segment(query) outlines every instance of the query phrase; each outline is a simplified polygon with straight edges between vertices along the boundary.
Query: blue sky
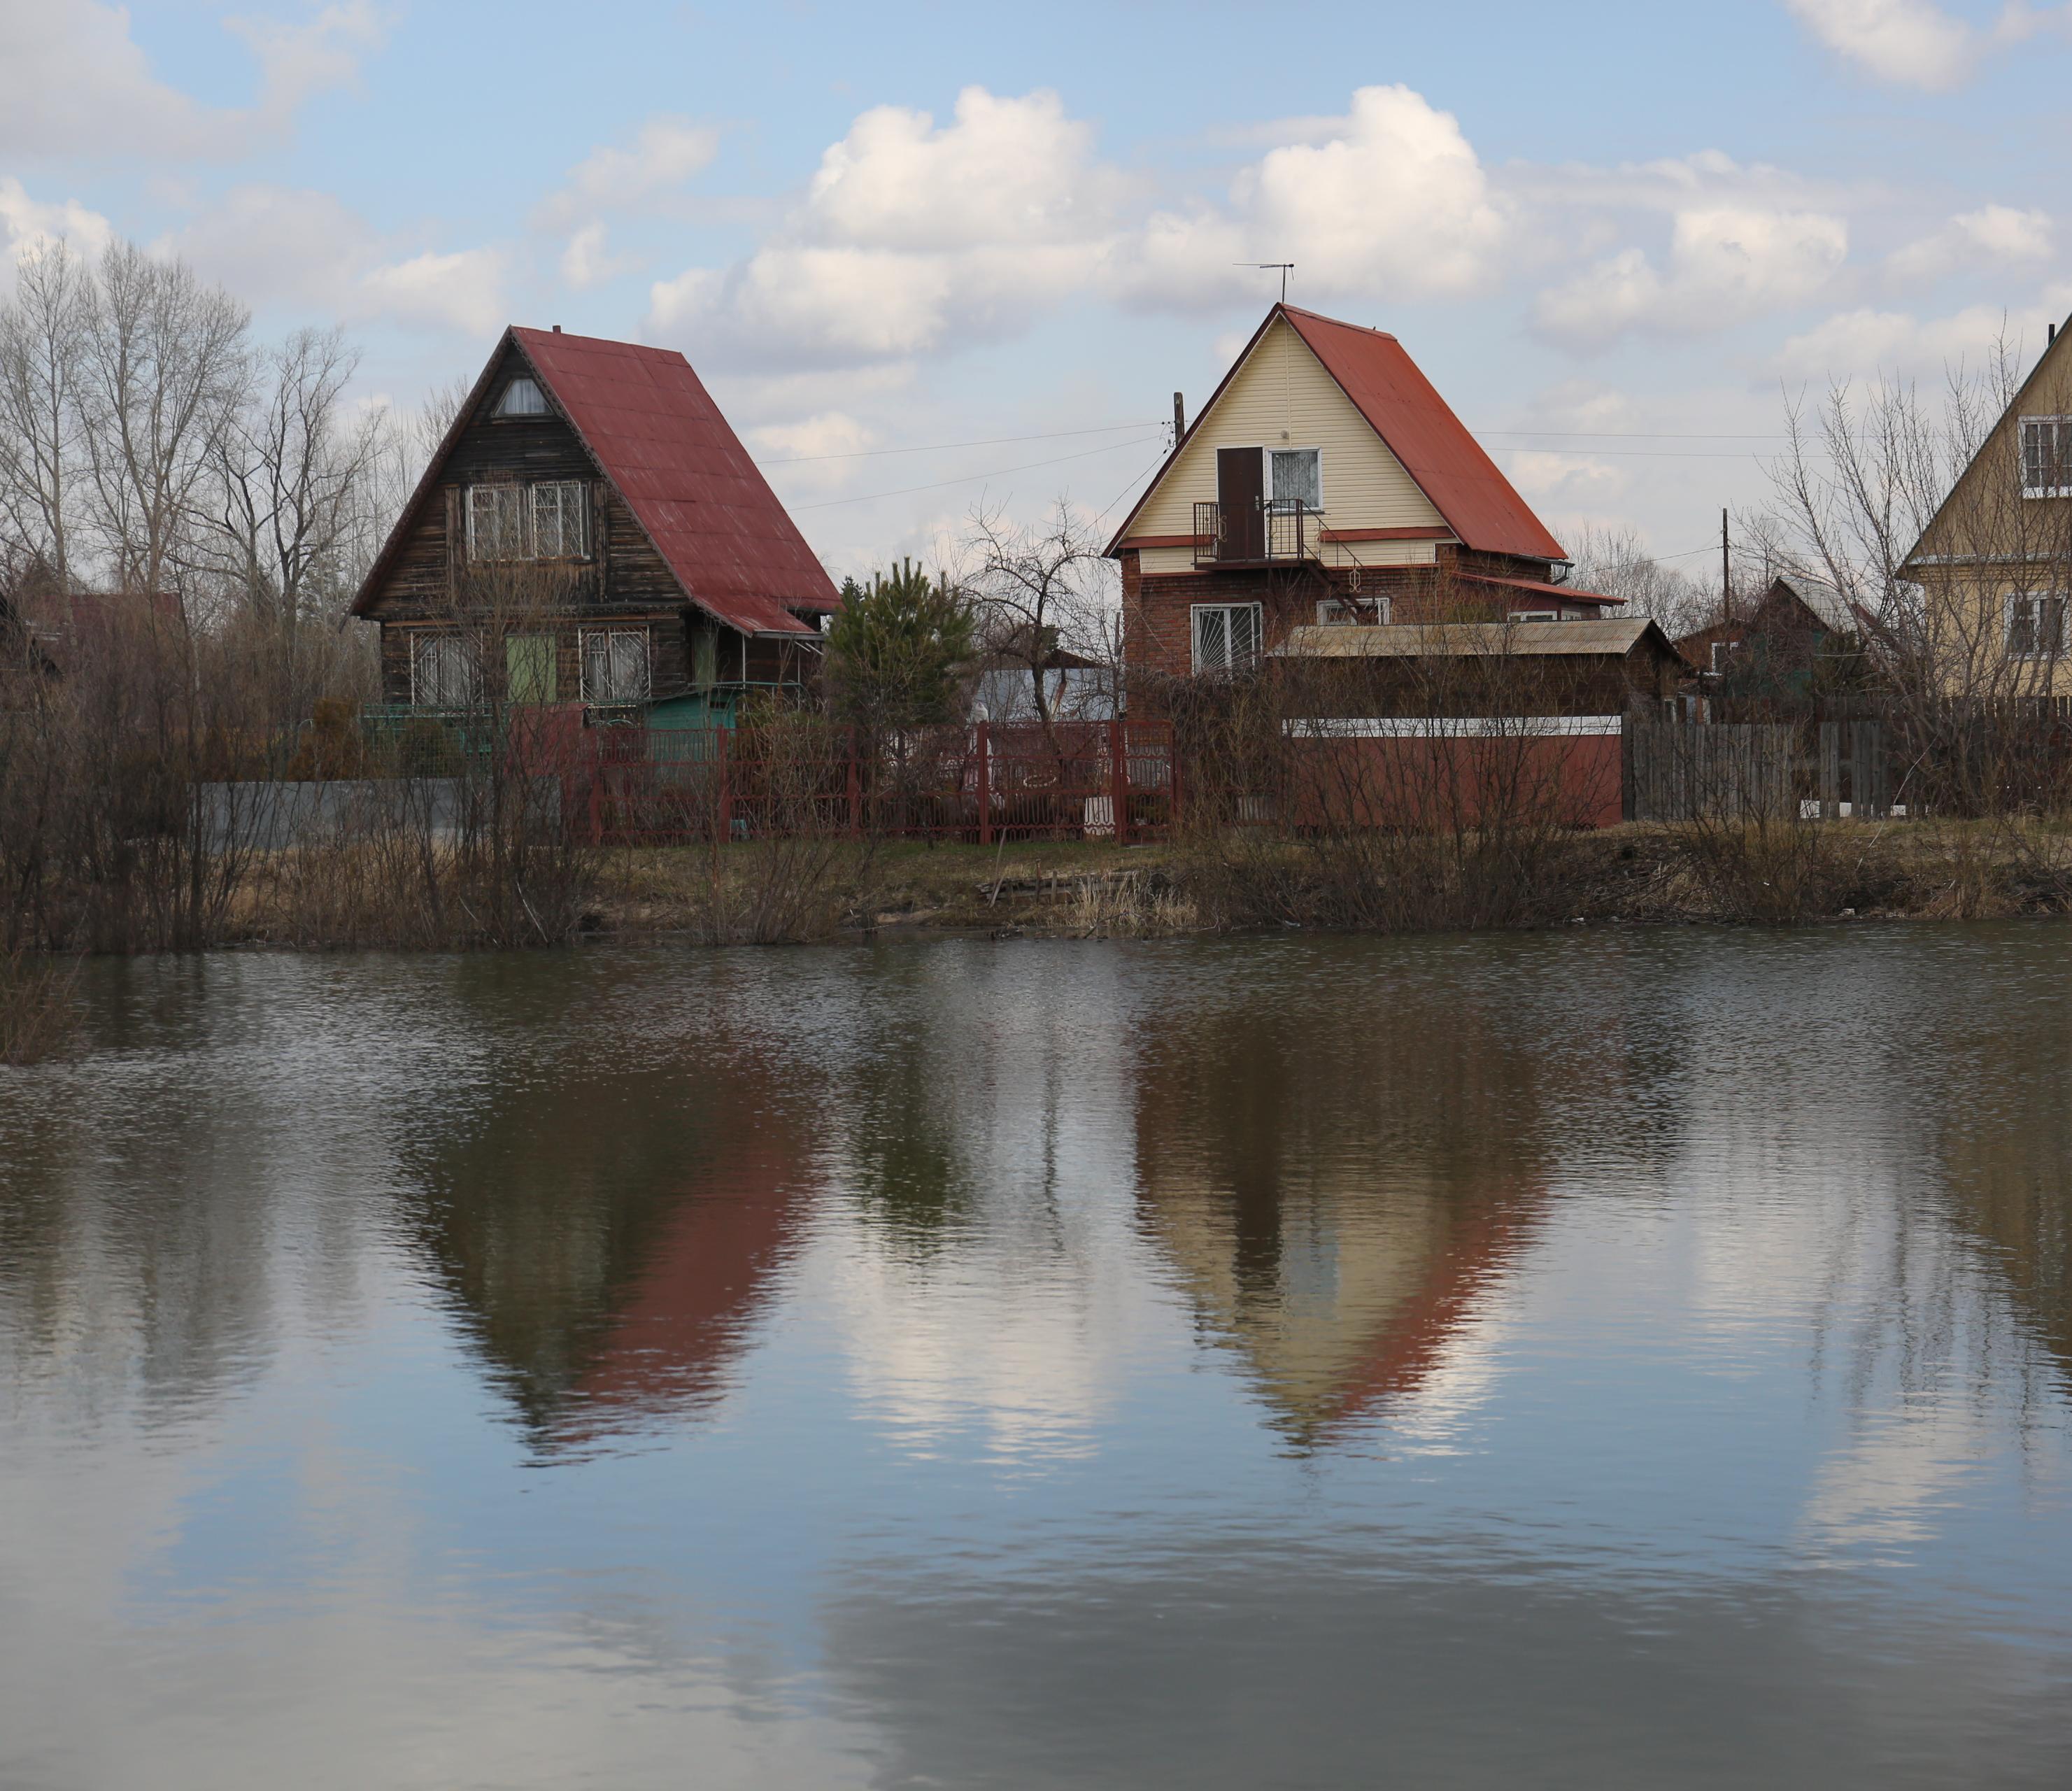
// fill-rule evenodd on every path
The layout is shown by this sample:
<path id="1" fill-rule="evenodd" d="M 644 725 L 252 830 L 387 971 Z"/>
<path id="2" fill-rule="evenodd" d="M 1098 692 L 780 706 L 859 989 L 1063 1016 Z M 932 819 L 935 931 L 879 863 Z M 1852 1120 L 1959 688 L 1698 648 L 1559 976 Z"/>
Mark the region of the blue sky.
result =
<path id="1" fill-rule="evenodd" d="M 506 320 L 678 346 L 704 373 L 818 549 L 840 570 L 905 550 L 937 555 L 980 500 L 1031 513 L 1059 494 L 1108 521 L 1156 455 L 1174 389 L 1202 398 L 1276 289 L 1237 261 L 1293 260 L 1296 301 L 1396 332 L 1558 531 L 1585 521 L 1637 526 L 1664 555 L 1704 549 L 1720 505 L 1759 500 L 1786 390 L 1836 376 L 1937 378 L 2007 328 L 2033 355 L 2072 300 L 2062 240 L 2072 7 L 1910 0 L 1786 0 L 1729 7 L 1074 6 L 1030 9 L 391 3 L 103 6 L 96 0 L 0 0 L 0 233 L 15 246 L 57 229 L 87 245 L 113 231 L 179 252 L 252 303 L 265 329 L 340 319 L 364 343 L 364 393 L 409 405 L 433 384 L 473 372 Z"/>

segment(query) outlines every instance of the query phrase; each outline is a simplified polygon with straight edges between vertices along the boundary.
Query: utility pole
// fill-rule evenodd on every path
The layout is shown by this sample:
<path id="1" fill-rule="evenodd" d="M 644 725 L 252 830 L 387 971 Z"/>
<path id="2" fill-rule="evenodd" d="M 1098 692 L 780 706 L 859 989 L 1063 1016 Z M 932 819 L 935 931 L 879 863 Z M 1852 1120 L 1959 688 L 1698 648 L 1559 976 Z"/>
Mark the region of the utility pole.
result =
<path id="1" fill-rule="evenodd" d="M 1723 622 L 1732 622 L 1730 553 L 1728 508 L 1723 506 L 1721 513 L 1720 542 L 1722 578 L 1722 599 L 1721 617 Z"/>
<path id="2" fill-rule="evenodd" d="M 1185 432 L 1185 420 L 1183 394 L 1176 391 L 1173 395 L 1173 414 L 1174 442 L 1176 449 Z"/>

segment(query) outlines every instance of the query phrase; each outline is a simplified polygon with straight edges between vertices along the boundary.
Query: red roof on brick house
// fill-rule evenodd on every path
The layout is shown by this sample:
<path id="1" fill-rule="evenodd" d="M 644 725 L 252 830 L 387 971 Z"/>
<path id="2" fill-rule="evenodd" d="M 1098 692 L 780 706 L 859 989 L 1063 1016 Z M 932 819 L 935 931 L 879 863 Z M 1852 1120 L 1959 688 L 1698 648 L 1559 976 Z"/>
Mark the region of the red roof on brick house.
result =
<path id="1" fill-rule="evenodd" d="M 1568 557 L 1392 335 L 1277 303 L 1197 417 L 1195 428 L 1213 412 L 1215 398 L 1276 318 L 1285 318 L 1433 504 L 1464 546 L 1473 550 L 1558 562 Z M 1112 554 L 1127 537 L 1132 522 L 1159 481 L 1155 478 L 1108 546 Z"/>
<path id="2" fill-rule="evenodd" d="M 793 611 L 832 611 L 839 602 L 832 582 L 684 357 L 675 351 L 514 326 L 505 337 L 520 352 L 693 601 L 722 621 L 746 633 L 809 634 L 817 632 Z M 432 462 L 363 591 L 374 591 L 412 513 L 435 479 L 483 395 L 480 380 Z M 484 369 L 484 378 L 501 357 L 501 344 Z"/>

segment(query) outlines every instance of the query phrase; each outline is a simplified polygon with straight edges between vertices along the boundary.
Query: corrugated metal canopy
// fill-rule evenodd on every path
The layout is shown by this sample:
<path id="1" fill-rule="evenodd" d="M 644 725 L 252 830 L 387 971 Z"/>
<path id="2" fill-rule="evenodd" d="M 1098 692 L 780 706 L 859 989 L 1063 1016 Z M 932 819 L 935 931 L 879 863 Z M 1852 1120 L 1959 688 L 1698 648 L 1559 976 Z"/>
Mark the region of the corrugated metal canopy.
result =
<path id="1" fill-rule="evenodd" d="M 792 611 L 828 611 L 839 606 L 832 581 L 684 356 L 675 351 L 527 328 L 509 332 L 691 598 L 720 620 L 746 633 L 812 634 L 816 630 Z"/>
<path id="2" fill-rule="evenodd" d="M 1663 654 L 1674 654 L 1669 642 L 1651 620 L 1639 619 L 1515 623 L 1297 626 L 1269 657 L 1345 658 L 1372 657 L 1625 657 L 1652 631 Z"/>

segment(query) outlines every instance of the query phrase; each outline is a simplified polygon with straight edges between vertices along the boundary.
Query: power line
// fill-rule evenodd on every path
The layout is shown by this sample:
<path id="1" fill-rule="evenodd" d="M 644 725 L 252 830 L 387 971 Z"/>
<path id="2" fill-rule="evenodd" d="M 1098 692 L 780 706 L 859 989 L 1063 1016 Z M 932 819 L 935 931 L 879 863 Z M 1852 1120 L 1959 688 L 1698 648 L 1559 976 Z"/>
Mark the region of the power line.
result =
<path id="1" fill-rule="evenodd" d="M 1045 460 L 890 491 L 802 504 L 791 504 L 786 508 L 796 512 L 862 503 L 954 486 L 1044 467 L 1139 445 L 1163 437 L 1142 436 L 1127 442 L 1108 444 Z"/>
<path id="2" fill-rule="evenodd" d="M 758 467 L 767 467 L 841 459 L 941 451 L 977 446 L 996 445 L 1062 438 L 1159 426 L 1148 422 L 1005 438 L 993 438 L 905 447 L 893 447 L 756 461 Z"/>
<path id="3" fill-rule="evenodd" d="M 1685 440 L 1688 439 L 1786 440 L 1790 438 L 1782 432 L 1741 433 L 1721 431 L 1647 432 L 1605 430 L 1475 430 L 1470 432 L 1478 436 L 1531 437 L 1587 439 Z"/>

